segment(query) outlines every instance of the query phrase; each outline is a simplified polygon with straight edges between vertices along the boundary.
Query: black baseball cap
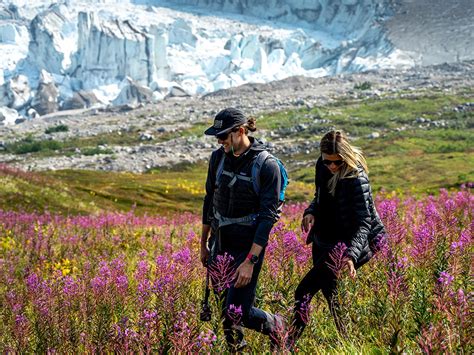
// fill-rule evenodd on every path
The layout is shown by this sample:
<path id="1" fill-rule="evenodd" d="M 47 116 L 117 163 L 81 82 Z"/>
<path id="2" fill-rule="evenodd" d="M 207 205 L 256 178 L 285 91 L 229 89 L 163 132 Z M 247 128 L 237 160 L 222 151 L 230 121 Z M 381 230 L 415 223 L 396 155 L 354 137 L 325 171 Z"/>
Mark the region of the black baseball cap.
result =
<path id="1" fill-rule="evenodd" d="M 214 136 L 231 131 L 234 128 L 242 125 L 247 123 L 248 119 L 241 110 L 232 107 L 221 110 L 215 117 L 213 126 L 209 127 L 204 133 L 206 135 L 210 135 Z"/>

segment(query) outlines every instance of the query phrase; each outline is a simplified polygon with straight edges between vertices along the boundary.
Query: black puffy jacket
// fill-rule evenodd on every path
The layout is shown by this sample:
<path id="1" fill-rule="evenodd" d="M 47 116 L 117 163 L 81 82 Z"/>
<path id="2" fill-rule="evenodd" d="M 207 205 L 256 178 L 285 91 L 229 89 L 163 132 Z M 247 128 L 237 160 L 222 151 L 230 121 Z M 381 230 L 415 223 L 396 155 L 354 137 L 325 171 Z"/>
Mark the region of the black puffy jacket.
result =
<path id="1" fill-rule="evenodd" d="M 356 266 L 360 266 L 368 261 L 373 256 L 380 238 L 384 233 L 384 227 L 376 210 L 373 200 L 368 177 L 365 171 L 360 167 L 356 177 L 350 177 L 339 180 L 337 184 L 334 197 L 336 202 L 337 224 L 333 226 L 333 235 L 332 244 L 335 245 L 340 242 L 344 242 L 348 248 L 347 253 L 354 261 Z M 327 188 L 327 182 L 330 176 L 329 170 L 325 167 L 320 157 L 316 164 L 316 171 L 315 180 L 316 188 L 315 197 L 309 207 L 305 210 L 304 215 L 311 213 L 315 216 L 315 223 L 308 235 L 307 243 L 318 242 L 318 238 L 321 238 L 320 232 L 321 230 L 321 210 L 324 206 L 321 202 L 319 197 L 323 193 L 323 189 Z M 325 243 L 327 243 L 327 238 L 325 238 Z"/>

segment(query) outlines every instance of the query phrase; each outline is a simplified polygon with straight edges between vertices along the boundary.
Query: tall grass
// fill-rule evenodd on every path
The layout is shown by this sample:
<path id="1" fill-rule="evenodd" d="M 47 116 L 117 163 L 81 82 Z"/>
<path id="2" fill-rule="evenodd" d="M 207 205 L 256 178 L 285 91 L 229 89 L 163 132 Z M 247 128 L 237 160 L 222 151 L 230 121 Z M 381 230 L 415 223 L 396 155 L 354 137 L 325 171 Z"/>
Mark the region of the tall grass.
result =
<path id="1" fill-rule="evenodd" d="M 0 352 L 36 353 L 55 352 L 67 353 L 116 352 L 222 352 L 226 350 L 216 300 L 212 299 L 213 316 L 210 322 L 204 323 L 197 320 L 203 292 L 205 272 L 199 261 L 200 216 L 190 214 L 178 214 L 174 217 L 137 216 L 133 213 L 67 217 L 55 215 L 0 211 Z M 412 197 L 401 199 L 394 195 L 377 196 L 377 206 L 389 234 L 388 242 L 370 263 L 360 269 L 354 281 L 342 272 L 339 285 L 342 313 L 349 335 L 341 339 L 337 332 L 323 298 L 319 294 L 311 304 L 310 323 L 296 347 L 302 352 L 313 353 L 369 352 L 376 353 L 404 352 L 413 353 L 472 353 L 472 250 L 474 196 L 467 187 L 457 192 L 440 191 L 439 195 L 416 199 Z M 265 310 L 279 313 L 290 319 L 294 291 L 298 282 L 310 267 L 310 249 L 306 246 L 299 225 L 304 205 L 287 205 L 282 220 L 274 227 L 267 247 L 265 264 L 261 274 L 256 303 Z M 248 330 L 246 336 L 252 352 L 270 351 L 267 338 Z"/>

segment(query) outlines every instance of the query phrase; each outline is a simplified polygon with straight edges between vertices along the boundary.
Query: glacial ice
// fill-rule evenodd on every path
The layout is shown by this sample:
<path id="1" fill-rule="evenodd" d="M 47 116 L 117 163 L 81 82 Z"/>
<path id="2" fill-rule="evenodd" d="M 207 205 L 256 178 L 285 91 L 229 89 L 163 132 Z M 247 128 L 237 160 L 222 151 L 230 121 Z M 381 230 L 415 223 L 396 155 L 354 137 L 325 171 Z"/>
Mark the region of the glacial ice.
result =
<path id="1" fill-rule="evenodd" d="M 0 14 L 6 13 L 0 21 L 0 105 L 17 111 L 25 117 L 32 107 L 41 114 L 91 101 L 81 99 L 88 92 L 102 104 L 132 104 L 148 100 L 160 100 L 170 94 L 202 94 L 251 82 L 266 82 L 294 75 L 320 76 L 379 68 L 391 68 L 415 65 L 414 59 L 393 47 L 380 24 L 391 13 L 390 0 L 321 0 L 316 2 L 303 0 L 255 0 L 241 1 L 177 0 L 173 1 L 119 0 L 45 1 L 9 0 L 0 5 Z M 4 119 L 0 124 L 13 123 L 11 111 L 5 111 L 9 119 Z"/>

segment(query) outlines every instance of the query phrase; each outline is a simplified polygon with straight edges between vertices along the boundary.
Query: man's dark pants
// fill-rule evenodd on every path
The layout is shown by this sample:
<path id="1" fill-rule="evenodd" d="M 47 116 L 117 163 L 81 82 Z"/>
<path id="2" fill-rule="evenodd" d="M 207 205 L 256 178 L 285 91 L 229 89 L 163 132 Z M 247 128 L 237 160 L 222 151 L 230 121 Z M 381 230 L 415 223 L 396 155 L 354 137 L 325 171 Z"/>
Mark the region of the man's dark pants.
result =
<path id="1" fill-rule="evenodd" d="M 239 288 L 234 288 L 235 279 L 232 283 L 232 286 L 224 291 L 220 295 L 222 303 L 222 307 L 223 327 L 227 342 L 231 346 L 239 346 L 243 339 L 243 333 L 240 326 L 247 328 L 252 329 L 267 335 L 270 333 L 270 319 L 271 315 L 254 306 L 258 279 L 262 266 L 264 257 L 265 249 L 263 249 L 259 256 L 259 261 L 254 265 L 252 276 L 250 283 L 243 287 Z M 251 247 L 251 243 L 240 243 L 237 245 L 234 243 L 226 243 L 222 237 L 218 246 L 217 255 L 224 255 L 225 253 L 233 257 L 233 262 L 234 270 L 246 259 Z M 234 324 L 239 317 L 228 313 L 231 305 L 235 307 L 241 307 L 242 313 L 239 324 Z"/>

